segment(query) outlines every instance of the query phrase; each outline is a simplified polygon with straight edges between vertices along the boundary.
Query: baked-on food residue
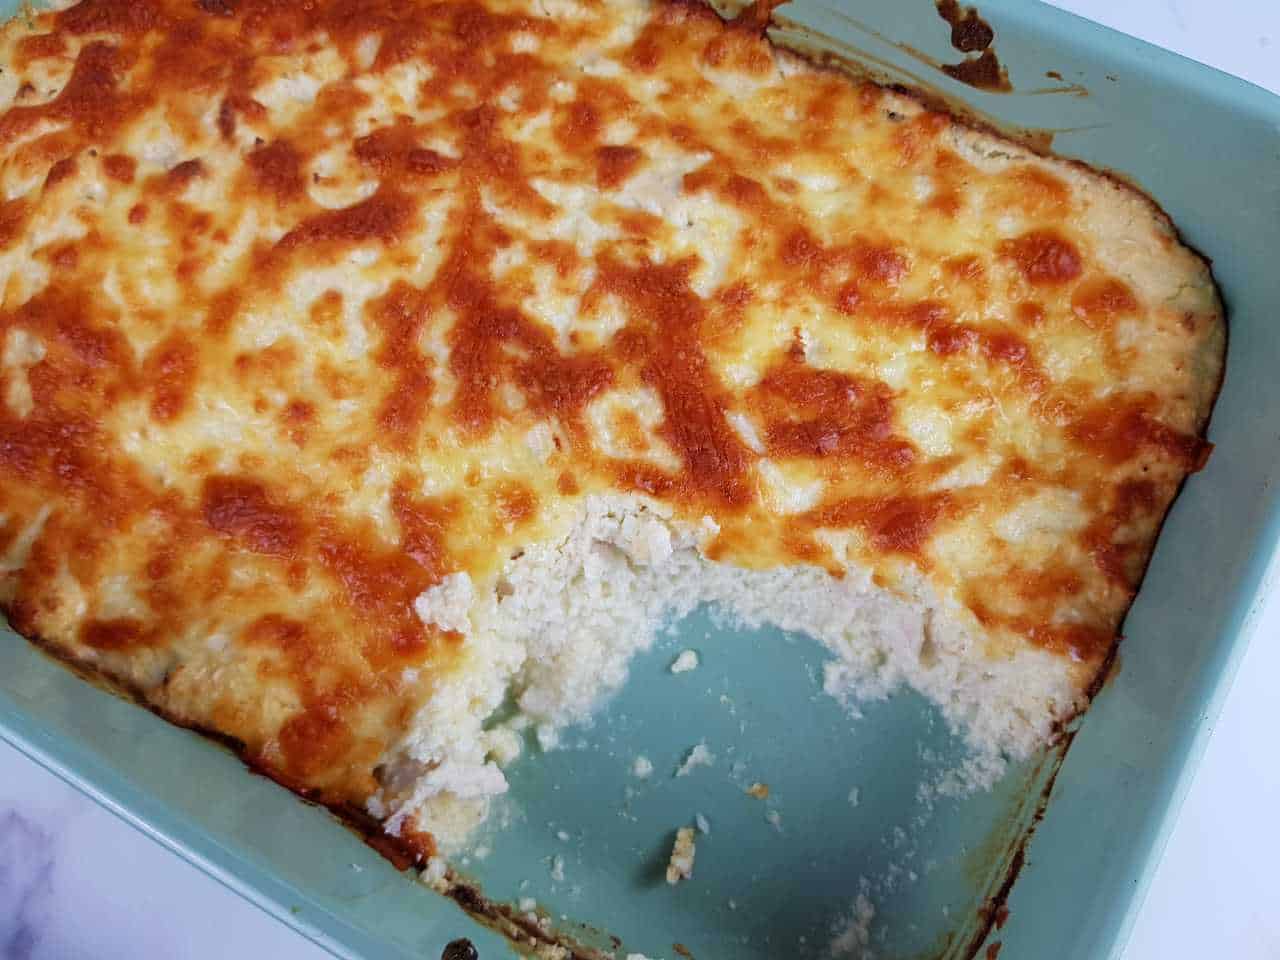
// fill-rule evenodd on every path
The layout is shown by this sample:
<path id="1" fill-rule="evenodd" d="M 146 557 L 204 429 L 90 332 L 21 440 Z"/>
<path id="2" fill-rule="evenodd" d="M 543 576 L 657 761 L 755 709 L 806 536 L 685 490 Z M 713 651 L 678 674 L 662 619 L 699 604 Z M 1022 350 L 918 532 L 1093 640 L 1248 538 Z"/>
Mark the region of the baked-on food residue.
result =
<path id="1" fill-rule="evenodd" d="M 997 92 L 1010 92 L 1012 88 L 1006 70 L 1000 62 L 992 44 L 995 38 L 994 31 L 974 7 L 964 7 L 956 0 L 935 0 L 939 15 L 951 26 L 950 41 L 954 49 L 967 54 L 976 53 L 957 64 L 940 64 L 939 69 L 956 80 L 979 89 Z"/>
<path id="2" fill-rule="evenodd" d="M 951 27 L 950 42 L 956 50 L 966 53 L 980 52 L 989 49 L 994 39 L 994 31 L 973 7 L 963 7 L 955 0 L 936 0 L 936 6 L 939 14 Z"/>
<path id="3" fill-rule="evenodd" d="M 460 938 L 447 944 L 441 956 L 441 960 L 479 960 L 479 954 L 473 943 L 469 939 Z"/>
<path id="4" fill-rule="evenodd" d="M 0 34 L 0 277 L 0 497 L 4 607 L 17 630 L 132 690 L 172 719 L 236 739 L 256 767 L 328 804 L 364 807 L 421 856 L 474 826 L 522 745 L 516 729 L 485 723 L 510 692 L 545 746 L 620 682 L 663 615 L 711 600 L 744 620 L 806 632 L 829 647 L 828 690 L 867 697 L 914 685 L 976 746 L 1025 756 L 1086 703 L 1179 483 L 1208 453 L 1202 437 L 1223 361 L 1222 313 L 1207 269 L 1145 198 L 1080 166 L 1042 158 L 881 88 L 815 69 L 770 47 L 757 11 L 731 24 L 695 2 L 548 0 L 86 0 L 10 22 Z"/>

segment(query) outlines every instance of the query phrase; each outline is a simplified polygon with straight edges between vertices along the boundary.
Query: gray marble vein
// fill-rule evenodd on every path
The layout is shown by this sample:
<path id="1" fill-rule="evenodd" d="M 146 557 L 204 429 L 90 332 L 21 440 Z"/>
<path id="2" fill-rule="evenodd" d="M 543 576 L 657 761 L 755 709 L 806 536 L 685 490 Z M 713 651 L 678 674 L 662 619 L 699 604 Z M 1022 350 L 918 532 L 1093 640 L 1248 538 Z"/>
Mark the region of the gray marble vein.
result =
<path id="1" fill-rule="evenodd" d="M 48 924 L 53 911 L 53 844 L 49 832 L 17 810 L 9 809 L 0 813 L 0 959 L 5 960 L 29 960 L 33 958 L 43 930 Z"/>

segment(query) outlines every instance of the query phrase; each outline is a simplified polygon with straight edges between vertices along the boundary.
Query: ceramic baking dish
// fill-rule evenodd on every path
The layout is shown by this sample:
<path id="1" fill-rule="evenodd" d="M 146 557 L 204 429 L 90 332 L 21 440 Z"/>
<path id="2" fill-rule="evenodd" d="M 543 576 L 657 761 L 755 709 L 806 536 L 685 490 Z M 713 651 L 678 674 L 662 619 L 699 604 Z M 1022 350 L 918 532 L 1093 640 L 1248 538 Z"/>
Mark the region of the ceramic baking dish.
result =
<path id="1" fill-rule="evenodd" d="M 991 0 L 981 3 L 1015 92 L 979 93 L 941 75 L 927 61 L 957 59 L 931 0 L 830 0 L 787 5 L 780 37 L 852 58 L 899 82 L 932 88 L 992 120 L 1051 133 L 1056 151 L 1126 175 L 1160 201 L 1192 244 L 1210 256 L 1229 309 L 1230 344 L 1226 378 L 1210 431 L 1217 452 L 1176 502 L 1127 625 L 1116 671 L 1069 742 L 1011 773 L 991 792 L 956 799 L 931 789 L 960 756 L 932 710 L 910 694 L 868 707 L 856 721 L 820 691 L 821 650 L 803 638 L 725 630 L 702 610 L 634 665 L 632 682 L 591 728 L 570 734 L 563 749 L 518 763 L 505 825 L 479 841 L 492 852 L 458 865 L 474 885 L 459 899 L 474 912 L 532 897 L 565 935 L 604 949 L 707 960 L 823 956 L 851 918 L 860 891 L 876 906 L 866 930 L 880 959 L 981 957 L 998 940 L 1006 957 L 1085 960 L 1117 956 L 1254 622 L 1280 525 L 1280 100 L 1243 82 L 1034 2 Z M 510 954 L 506 941 L 386 862 L 326 814 L 248 772 L 224 749 L 82 681 L 9 632 L 0 639 L 0 735 L 129 821 L 339 956 L 381 958 L 438 957 L 445 942 L 467 935 L 486 959 Z M 700 841 L 695 879 L 674 889 L 660 880 L 673 829 L 701 813 L 712 828 Z M 686 750 L 702 739 L 718 754 L 714 768 L 687 779 L 669 776 Z M 671 646 L 698 646 L 704 666 L 678 679 L 666 672 Z M 656 764 L 655 776 L 641 783 L 627 773 L 639 752 Z M 770 783 L 768 801 L 746 795 L 742 787 L 756 779 Z"/>

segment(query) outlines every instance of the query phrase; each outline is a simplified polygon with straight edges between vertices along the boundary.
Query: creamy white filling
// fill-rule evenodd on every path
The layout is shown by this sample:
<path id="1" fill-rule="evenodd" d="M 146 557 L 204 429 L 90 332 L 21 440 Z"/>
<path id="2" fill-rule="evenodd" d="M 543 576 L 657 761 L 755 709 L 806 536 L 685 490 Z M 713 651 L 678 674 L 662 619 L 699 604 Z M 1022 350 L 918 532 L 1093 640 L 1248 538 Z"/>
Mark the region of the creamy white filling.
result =
<path id="1" fill-rule="evenodd" d="M 487 815 L 489 801 L 508 788 L 500 768 L 520 755 L 520 730 L 533 726 L 544 749 L 554 748 L 560 729 L 584 721 L 625 681 L 630 658 L 651 646 L 660 626 L 708 602 L 747 627 L 769 623 L 816 638 L 833 654 L 824 672 L 824 689 L 849 702 L 883 697 L 905 683 L 927 696 L 976 752 L 993 759 L 987 780 L 999 776 L 999 755 L 1024 756 L 1050 737 L 1054 721 L 1076 709 L 1079 697 L 1067 662 L 1046 652 L 1026 647 L 1007 657 L 991 657 L 961 610 L 936 598 L 921 581 L 900 594 L 875 585 L 867 572 L 854 567 L 840 580 L 815 567 L 793 566 L 758 572 L 709 561 L 701 549 L 717 531 L 710 519 L 696 525 L 674 519 L 666 506 L 635 496 L 593 496 L 563 524 L 561 536 L 525 548 L 489 582 L 474 584 L 466 574 L 455 574 L 419 597 L 414 609 L 425 622 L 464 634 L 463 661 L 457 670 L 437 679 L 409 734 L 385 759 L 382 789 L 369 807 L 396 834 L 410 815 L 416 828 L 430 830 L 445 849 L 456 848 Z M 518 706 L 517 716 L 490 730 L 485 725 L 508 698 Z"/>

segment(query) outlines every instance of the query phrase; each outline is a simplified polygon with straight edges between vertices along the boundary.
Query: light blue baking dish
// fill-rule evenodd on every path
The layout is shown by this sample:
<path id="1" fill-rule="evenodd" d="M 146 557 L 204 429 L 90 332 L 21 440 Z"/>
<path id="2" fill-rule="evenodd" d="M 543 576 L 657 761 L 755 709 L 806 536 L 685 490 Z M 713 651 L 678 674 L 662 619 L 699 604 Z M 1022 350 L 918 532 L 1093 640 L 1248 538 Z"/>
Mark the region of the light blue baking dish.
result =
<path id="1" fill-rule="evenodd" d="M 979 94 L 942 77 L 897 43 L 946 59 L 946 29 L 929 0 L 804 0 L 785 9 L 786 17 L 832 39 L 822 43 L 911 85 L 923 82 L 1000 122 L 1056 130 L 1055 150 L 1127 175 L 1160 200 L 1192 244 L 1213 257 L 1232 322 L 1227 376 L 1211 430 L 1217 453 L 1177 501 L 1128 624 L 1117 670 L 1069 746 L 1012 772 L 989 794 L 925 803 L 917 791 L 956 760 L 955 746 L 936 716 L 912 695 L 873 705 L 855 722 L 819 691 L 821 651 L 804 638 L 727 630 L 699 611 L 634 666 L 633 681 L 591 729 L 569 733 L 564 749 L 517 764 L 509 823 L 483 842 L 493 851 L 459 866 L 493 902 L 533 896 L 561 929 L 587 944 L 669 958 L 683 950 L 700 960 L 823 956 L 861 888 L 876 902 L 871 948 L 882 959 L 973 957 L 999 939 L 1003 957 L 1085 960 L 1117 956 L 1252 627 L 1280 531 L 1280 200 L 1280 100 L 1235 79 L 1033 2 L 987 0 L 982 4 L 1017 92 L 1011 95 Z M 228 752 L 78 679 L 9 632 L 0 641 L 0 735 L 138 827 L 340 957 L 436 958 L 447 941 L 467 935 L 486 959 L 510 954 L 506 941 L 392 867 L 327 815 L 244 770 Z M 699 840 L 696 878 L 673 891 L 660 880 L 672 832 L 701 812 L 712 830 Z M 701 739 L 718 755 L 715 765 L 683 779 L 670 776 L 686 749 Z M 664 669 L 678 645 L 701 651 L 701 669 L 675 678 Z M 655 762 L 655 776 L 641 783 L 627 773 L 638 752 Z M 772 787 L 768 801 L 747 796 L 742 787 L 758 779 Z M 1010 917 L 997 931 L 991 904 L 1007 898 Z"/>

